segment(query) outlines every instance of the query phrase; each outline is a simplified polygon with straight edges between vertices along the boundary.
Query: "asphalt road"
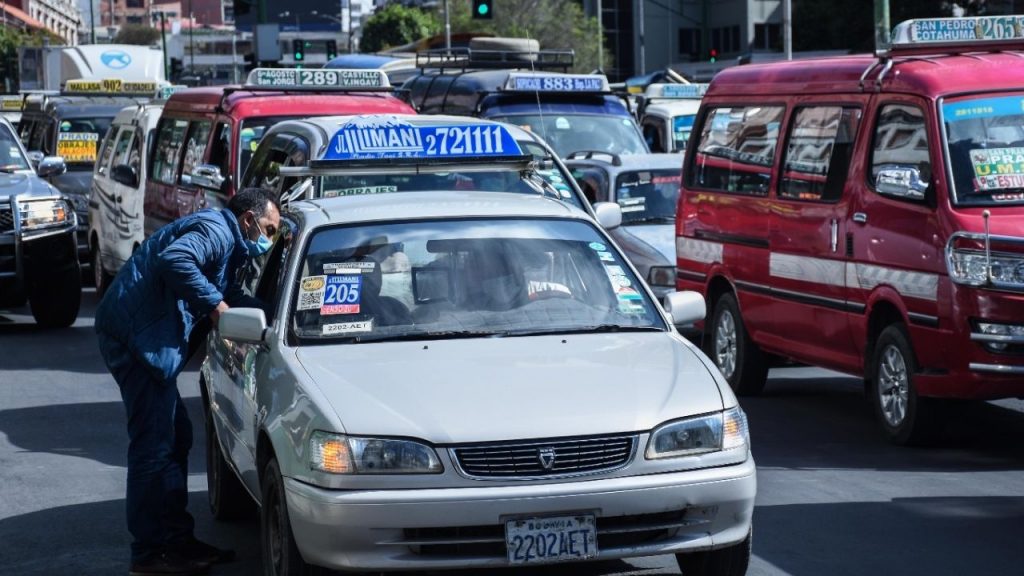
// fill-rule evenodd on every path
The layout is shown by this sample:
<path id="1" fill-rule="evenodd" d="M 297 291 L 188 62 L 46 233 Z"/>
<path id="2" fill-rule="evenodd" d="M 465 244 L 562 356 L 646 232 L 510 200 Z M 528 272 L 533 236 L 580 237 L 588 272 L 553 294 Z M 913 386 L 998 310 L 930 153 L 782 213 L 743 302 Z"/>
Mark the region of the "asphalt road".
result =
<path id="1" fill-rule="evenodd" d="M 759 483 L 751 575 L 1007 575 L 1024 573 L 1024 550 L 1019 532 L 1024 523 L 1024 407 L 1020 401 L 966 404 L 959 410 L 941 447 L 906 449 L 887 445 L 877 432 L 857 380 L 814 368 L 774 369 L 764 396 L 742 401 L 750 419 Z M 102 365 L 91 328 L 96 294 L 87 291 L 78 323 L 63 331 L 37 330 L 26 310 L 0 311 L 0 575 L 102 575 L 126 573 L 129 537 L 123 520 L 126 440 L 123 409 L 115 384 Z M 239 561 L 210 571 L 215 575 L 252 575 L 260 572 L 257 523 L 224 524 L 213 521 L 208 512 L 197 374 L 193 368 L 178 382 L 195 424 L 196 444 L 191 456 L 191 508 L 197 519 L 197 536 L 239 551 Z M 664 575 L 680 573 L 671 557 L 652 557 L 639 560 L 530 570 L 529 574 Z M 500 574 L 522 574 L 527 572 L 503 569 Z"/>

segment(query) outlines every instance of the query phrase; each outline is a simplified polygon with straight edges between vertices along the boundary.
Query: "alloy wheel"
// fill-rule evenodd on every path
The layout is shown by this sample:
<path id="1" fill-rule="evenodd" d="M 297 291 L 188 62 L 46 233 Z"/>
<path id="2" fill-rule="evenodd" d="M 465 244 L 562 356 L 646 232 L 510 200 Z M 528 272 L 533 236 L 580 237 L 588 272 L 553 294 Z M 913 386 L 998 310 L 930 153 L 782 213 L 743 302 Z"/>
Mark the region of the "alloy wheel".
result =
<path id="1" fill-rule="evenodd" d="M 888 425 L 894 427 L 901 425 L 906 417 L 909 394 L 909 376 L 907 371 L 906 362 L 898 347 L 890 345 L 884 349 L 878 369 L 878 391 L 881 410 Z"/>
<path id="2" fill-rule="evenodd" d="M 715 362 L 726 379 L 731 378 L 736 369 L 737 347 L 736 323 L 730 311 L 724 310 L 719 316 L 715 332 Z"/>

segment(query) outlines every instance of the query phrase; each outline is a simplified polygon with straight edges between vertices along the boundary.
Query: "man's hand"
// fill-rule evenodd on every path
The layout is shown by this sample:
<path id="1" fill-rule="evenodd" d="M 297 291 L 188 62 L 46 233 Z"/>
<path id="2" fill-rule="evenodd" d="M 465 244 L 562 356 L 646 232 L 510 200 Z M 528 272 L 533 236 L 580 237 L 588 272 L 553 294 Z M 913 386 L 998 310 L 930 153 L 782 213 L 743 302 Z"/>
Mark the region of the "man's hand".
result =
<path id="1" fill-rule="evenodd" d="M 215 309 L 211 311 L 209 315 L 215 327 L 219 323 L 219 319 L 222 313 L 229 309 L 228 303 L 221 301 L 216 307 Z"/>

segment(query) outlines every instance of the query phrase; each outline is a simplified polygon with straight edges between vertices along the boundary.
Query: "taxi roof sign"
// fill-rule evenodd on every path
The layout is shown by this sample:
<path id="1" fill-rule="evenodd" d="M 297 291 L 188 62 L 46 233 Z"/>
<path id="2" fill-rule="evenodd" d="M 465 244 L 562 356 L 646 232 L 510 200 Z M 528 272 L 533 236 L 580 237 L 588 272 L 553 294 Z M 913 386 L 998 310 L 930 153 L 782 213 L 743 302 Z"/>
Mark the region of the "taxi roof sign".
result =
<path id="1" fill-rule="evenodd" d="M 919 19 L 904 21 L 894 28 L 892 36 L 892 49 L 941 45 L 964 46 L 1004 42 L 1024 39 L 1024 16 L 1010 15 L 1002 16 Z"/>
<path id="2" fill-rule="evenodd" d="M 504 88 L 509 91 L 548 92 L 610 92 L 610 87 L 606 76 L 602 74 L 577 74 L 525 73 L 510 73 Z"/>
<path id="3" fill-rule="evenodd" d="M 24 98 L 19 95 L 4 95 L 0 97 L 0 111 L 8 112 L 19 111 L 23 110 Z"/>
<path id="4" fill-rule="evenodd" d="M 167 86 L 167 82 L 149 81 L 126 81 L 115 78 L 105 79 L 73 79 L 66 82 L 61 94 L 94 95 L 154 96 L 158 96 L 161 89 Z"/>
<path id="5" fill-rule="evenodd" d="M 330 139 L 321 161 L 371 160 L 384 159 L 413 159 L 441 161 L 456 159 L 519 156 L 523 154 L 514 137 L 504 126 L 496 123 L 437 124 L 413 123 L 398 115 L 367 115 L 353 118 L 344 124 Z"/>
<path id="6" fill-rule="evenodd" d="M 388 89 L 392 87 L 385 72 L 373 69 L 296 69 L 256 68 L 250 72 L 246 84 L 247 88 L 257 88 L 283 90 L 294 89 L 318 90 L 333 89 L 349 90 L 370 89 Z"/>
<path id="7" fill-rule="evenodd" d="M 648 98 L 680 99 L 702 99 L 708 88 L 709 84 L 705 83 L 693 84 L 674 84 L 656 83 L 648 86 L 646 94 Z"/>

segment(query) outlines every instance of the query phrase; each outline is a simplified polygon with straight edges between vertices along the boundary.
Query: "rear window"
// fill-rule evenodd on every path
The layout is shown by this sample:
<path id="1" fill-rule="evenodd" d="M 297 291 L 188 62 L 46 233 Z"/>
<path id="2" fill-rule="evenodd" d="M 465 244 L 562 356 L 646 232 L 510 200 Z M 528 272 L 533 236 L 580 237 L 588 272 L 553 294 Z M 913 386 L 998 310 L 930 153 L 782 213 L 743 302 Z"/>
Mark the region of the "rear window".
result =
<path id="1" fill-rule="evenodd" d="M 691 187 L 747 195 L 764 196 L 768 194 L 771 172 L 779 137 L 779 128 L 784 112 L 783 106 L 712 107 L 705 116 L 696 151 L 690 162 L 686 184 Z"/>

